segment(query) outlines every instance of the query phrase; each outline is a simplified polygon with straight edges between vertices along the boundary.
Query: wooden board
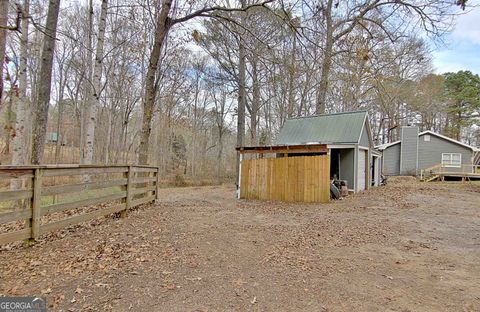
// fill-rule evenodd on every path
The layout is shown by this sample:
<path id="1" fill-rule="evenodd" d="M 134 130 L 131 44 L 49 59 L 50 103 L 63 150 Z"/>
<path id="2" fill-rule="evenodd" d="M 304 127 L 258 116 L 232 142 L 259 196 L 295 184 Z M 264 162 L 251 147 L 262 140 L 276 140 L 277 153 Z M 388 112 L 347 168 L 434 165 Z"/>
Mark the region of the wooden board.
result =
<path id="1" fill-rule="evenodd" d="M 32 188 L 27 190 L 12 190 L 4 191 L 0 192 L 0 201 L 7 201 L 14 200 L 31 198 L 33 196 L 33 192 Z"/>
<path id="2" fill-rule="evenodd" d="M 21 210 L 8 212 L 6 213 L 0 213 L 0 224 L 6 223 L 19 220 L 24 220 L 31 217 L 32 213 L 31 209 L 23 209 Z"/>
<path id="3" fill-rule="evenodd" d="M 134 196 L 140 194 L 146 193 L 152 191 L 156 191 L 157 187 L 155 186 L 146 186 L 148 187 L 138 188 L 132 188 L 132 190 L 131 194 Z"/>
<path id="4" fill-rule="evenodd" d="M 103 167 L 81 168 L 83 167 L 75 168 L 58 168 L 45 170 L 44 175 L 45 177 L 62 176 L 78 175 L 91 174 L 114 173 L 122 173 L 128 171 L 128 167 Z"/>
<path id="5" fill-rule="evenodd" d="M 155 201 L 155 195 L 151 195 L 153 196 L 149 196 L 145 197 L 135 200 L 132 201 L 132 207 L 146 203 L 150 202 Z"/>
<path id="6" fill-rule="evenodd" d="M 4 234 L 0 234 L 0 245 L 2 244 L 6 244 L 12 242 L 26 239 L 30 237 L 30 230 L 31 229 L 28 228 Z"/>
<path id="7" fill-rule="evenodd" d="M 293 202 L 328 202 L 330 194 L 330 183 L 329 179 L 330 173 L 330 160 L 328 155 L 314 156 L 271 158 L 254 159 L 243 160 L 241 165 L 240 198 L 249 199 L 274 200 Z"/>
<path id="8" fill-rule="evenodd" d="M 42 187 L 41 192 L 42 196 L 52 195 L 56 195 L 75 192 L 105 188 L 116 186 L 123 186 L 127 184 L 127 179 L 118 179 L 116 180 L 112 180 L 93 182 L 82 183 L 76 184 L 58 185 L 46 187 Z"/>
<path id="9" fill-rule="evenodd" d="M 157 178 L 155 177 L 144 177 L 140 178 L 137 178 L 133 179 L 131 183 L 135 184 L 144 183 L 156 182 L 157 180 Z"/>
<path id="10" fill-rule="evenodd" d="M 40 227 L 40 234 L 43 234 L 47 232 L 60 229 L 71 225 L 80 223 L 94 219 L 117 212 L 125 209 L 125 204 L 119 204 L 114 206 L 103 209 L 101 209 L 88 213 L 79 215 L 58 221 L 49 223 Z"/>
<path id="11" fill-rule="evenodd" d="M 156 167 L 143 167 L 135 166 L 134 168 L 133 166 L 133 171 L 136 172 L 149 172 L 147 173 L 155 172 L 155 174 L 158 170 L 158 168 Z"/>
<path id="12" fill-rule="evenodd" d="M 0 180 L 4 179 L 19 178 L 33 178 L 35 172 L 31 169 L 0 169 Z"/>
<path id="13" fill-rule="evenodd" d="M 52 213 L 86 206 L 95 205 L 121 199 L 126 197 L 126 192 L 121 192 L 123 193 L 114 194 L 93 198 L 86 199 L 78 201 L 57 204 L 41 207 L 41 216 L 46 215 Z"/>

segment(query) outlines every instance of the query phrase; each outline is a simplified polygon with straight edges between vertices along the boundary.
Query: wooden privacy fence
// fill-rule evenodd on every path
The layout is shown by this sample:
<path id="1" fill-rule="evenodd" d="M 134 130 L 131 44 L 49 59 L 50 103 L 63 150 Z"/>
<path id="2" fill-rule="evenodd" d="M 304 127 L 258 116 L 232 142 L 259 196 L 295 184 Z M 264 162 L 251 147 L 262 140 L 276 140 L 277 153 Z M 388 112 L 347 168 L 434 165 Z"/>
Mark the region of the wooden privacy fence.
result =
<path id="1" fill-rule="evenodd" d="M 0 244 L 21 240 L 34 239 L 47 232 L 114 213 L 119 212 L 123 215 L 126 210 L 141 204 L 158 200 L 159 182 L 159 171 L 158 167 L 142 166 L 33 166 L 28 167 L 0 166 Z M 95 205 L 96 209 L 78 210 L 74 209 Z"/>
<path id="2" fill-rule="evenodd" d="M 293 202 L 319 202 L 324 203 L 329 201 L 330 191 L 330 162 L 328 154 L 320 156 L 312 156 L 269 158 L 242 160 L 241 165 L 240 190 L 240 198 L 247 199 L 274 200 Z"/>

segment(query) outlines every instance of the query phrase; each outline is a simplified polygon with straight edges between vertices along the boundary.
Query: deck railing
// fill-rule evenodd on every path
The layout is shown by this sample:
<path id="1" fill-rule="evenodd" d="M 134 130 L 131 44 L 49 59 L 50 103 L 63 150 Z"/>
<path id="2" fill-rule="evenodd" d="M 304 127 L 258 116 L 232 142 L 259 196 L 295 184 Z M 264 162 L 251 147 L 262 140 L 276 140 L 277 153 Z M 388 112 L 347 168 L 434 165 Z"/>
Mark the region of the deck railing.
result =
<path id="1" fill-rule="evenodd" d="M 424 180 L 436 175 L 443 175 L 448 174 L 452 175 L 456 174 L 460 176 L 475 176 L 480 175 L 480 165 L 465 164 L 458 167 L 449 166 L 449 165 L 438 164 L 429 168 L 421 170 L 420 175 L 421 180 Z"/>
<path id="2" fill-rule="evenodd" d="M 64 166 L 0 166 L 0 244 L 23 240 L 31 241 L 36 239 L 42 234 L 110 214 L 119 212 L 123 216 L 128 209 L 141 204 L 158 200 L 159 182 L 159 168 L 149 166 L 86 166 L 66 165 Z"/>

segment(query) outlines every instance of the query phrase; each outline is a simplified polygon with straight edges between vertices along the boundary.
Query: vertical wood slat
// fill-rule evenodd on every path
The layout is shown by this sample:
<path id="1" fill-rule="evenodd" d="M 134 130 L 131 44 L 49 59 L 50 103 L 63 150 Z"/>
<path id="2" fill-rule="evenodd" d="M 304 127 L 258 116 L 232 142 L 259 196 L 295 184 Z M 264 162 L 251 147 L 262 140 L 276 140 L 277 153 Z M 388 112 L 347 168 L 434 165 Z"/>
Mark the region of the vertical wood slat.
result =
<path id="1" fill-rule="evenodd" d="M 260 158 L 258 164 L 258 181 L 257 179 L 258 185 L 258 195 L 260 199 L 265 199 L 264 188 L 265 188 L 265 184 L 264 179 L 265 177 L 263 165 L 265 163 L 264 160 L 265 159 Z"/>
<path id="2" fill-rule="evenodd" d="M 126 197 L 125 205 L 125 209 L 120 212 L 120 217 L 125 217 L 126 215 L 127 210 L 131 208 L 132 202 L 132 188 L 135 171 L 134 173 L 132 166 L 128 166 L 127 178 Z"/>
<path id="3" fill-rule="evenodd" d="M 159 192 L 160 190 L 160 167 L 158 167 L 156 173 L 156 185 L 155 198 L 155 202 L 158 203 L 160 202 Z"/>
<path id="4" fill-rule="evenodd" d="M 306 158 L 305 161 L 305 166 L 304 170 L 306 187 L 305 190 L 305 202 L 310 202 L 311 195 L 311 174 L 310 163 Z"/>
<path id="5" fill-rule="evenodd" d="M 314 200 L 317 201 L 321 198 L 319 198 L 320 196 L 321 191 L 319 188 L 321 187 L 321 183 L 320 183 L 322 178 L 321 175 L 320 161 L 317 161 L 317 158 L 314 162 L 314 181 L 313 179 L 314 185 Z"/>
<path id="6" fill-rule="evenodd" d="M 32 215 L 30 224 L 31 230 L 31 239 L 37 239 L 40 235 L 41 210 L 41 187 L 42 183 L 43 169 L 38 168 L 34 170 L 33 187 L 33 193 L 31 209 L 32 207 Z"/>
<path id="7" fill-rule="evenodd" d="M 282 200 L 285 201 L 286 201 L 287 197 L 286 196 L 288 185 L 288 168 L 289 158 L 291 157 L 287 157 L 283 158 L 282 168 L 281 171 L 283 176 L 281 181 L 280 181 L 282 184 L 282 190 L 283 188 L 282 195 Z"/>
<path id="8" fill-rule="evenodd" d="M 242 161 L 241 169 L 240 192 L 240 198 L 247 198 L 248 190 L 249 171 L 249 167 L 250 163 L 247 159 Z"/>
<path id="9" fill-rule="evenodd" d="M 324 199 L 325 201 L 329 201 L 330 199 L 330 175 L 328 175 L 324 177 L 326 185 L 326 187 L 324 191 Z M 325 162 L 326 171 L 330 173 L 331 168 L 330 167 L 330 158 L 327 159 L 329 160 Z"/>
<path id="10" fill-rule="evenodd" d="M 303 158 L 299 160 L 298 170 L 301 172 L 298 174 L 302 176 L 298 184 L 298 192 L 301 194 L 300 201 L 305 202 L 307 202 L 308 192 L 308 177 L 307 175 L 308 169 L 306 157 Z M 299 189 L 302 188 L 301 190 Z"/>
<path id="11" fill-rule="evenodd" d="M 317 189 L 318 185 L 317 168 L 317 161 L 313 161 L 310 163 L 311 167 L 311 193 L 311 202 L 314 202 L 316 199 L 318 194 Z"/>
<path id="12" fill-rule="evenodd" d="M 298 184 L 298 182 L 296 178 L 294 173 L 296 165 L 297 165 L 296 162 L 298 158 L 294 157 L 290 157 L 288 160 L 288 169 L 287 176 L 288 174 L 287 181 L 286 200 L 292 202 L 296 201 L 296 192 L 297 194 L 296 184 Z"/>

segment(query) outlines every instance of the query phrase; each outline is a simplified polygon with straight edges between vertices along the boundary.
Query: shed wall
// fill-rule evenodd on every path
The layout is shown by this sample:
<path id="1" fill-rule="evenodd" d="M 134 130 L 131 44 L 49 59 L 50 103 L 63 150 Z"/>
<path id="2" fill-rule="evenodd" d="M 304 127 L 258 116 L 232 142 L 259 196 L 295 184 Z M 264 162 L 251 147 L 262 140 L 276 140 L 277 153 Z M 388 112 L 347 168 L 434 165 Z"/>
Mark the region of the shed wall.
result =
<path id="1" fill-rule="evenodd" d="M 400 155 L 401 143 L 399 143 L 386 148 L 383 152 L 383 173 L 386 175 L 399 175 L 400 173 Z"/>
<path id="2" fill-rule="evenodd" d="M 293 202 L 328 202 L 330 197 L 330 158 L 327 154 L 320 156 L 310 156 L 256 159 L 243 160 L 241 164 L 240 198 L 248 199 L 275 200 Z"/>
<path id="3" fill-rule="evenodd" d="M 361 138 L 360 139 L 359 146 L 366 147 L 366 148 L 370 148 L 370 143 L 368 135 L 368 129 L 365 123 L 362 130 Z"/>
<path id="4" fill-rule="evenodd" d="M 354 163 L 355 159 L 355 155 L 353 147 L 352 149 L 340 149 L 340 179 L 345 180 L 346 180 L 348 184 L 348 188 L 352 190 L 354 189 L 354 171 L 355 165 Z"/>

